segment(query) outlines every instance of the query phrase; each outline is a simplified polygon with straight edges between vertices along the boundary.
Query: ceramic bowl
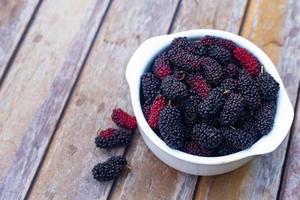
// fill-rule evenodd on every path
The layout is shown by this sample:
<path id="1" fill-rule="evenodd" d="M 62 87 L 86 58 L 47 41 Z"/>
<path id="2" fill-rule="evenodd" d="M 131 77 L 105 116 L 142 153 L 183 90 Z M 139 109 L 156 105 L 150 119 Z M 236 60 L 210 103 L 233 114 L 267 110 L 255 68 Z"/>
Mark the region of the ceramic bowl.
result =
<path id="1" fill-rule="evenodd" d="M 201 29 L 199 30 L 193 30 L 150 38 L 143 43 L 135 52 L 128 63 L 126 71 L 126 78 L 128 82 L 130 90 L 132 104 L 135 115 L 137 119 L 139 129 L 143 139 L 152 152 L 162 161 L 168 165 L 180 171 L 190 174 L 204 176 L 222 174 L 233 170 L 241 166 L 254 157 L 272 152 L 281 144 L 288 133 L 292 123 L 294 115 L 293 108 L 278 72 L 269 57 L 258 47 L 246 39 L 235 34 L 218 30 Z M 254 144 L 251 148 L 230 155 L 215 157 L 206 157 L 191 155 L 184 152 L 172 149 L 165 144 L 155 133 L 148 124 L 143 114 L 140 99 L 140 87 L 142 74 L 148 70 L 154 58 L 167 47 L 168 47 L 173 39 L 177 37 L 187 37 L 191 39 L 196 39 L 204 36 L 209 35 L 227 39 L 234 41 L 238 45 L 247 49 L 258 58 L 267 72 L 269 72 L 280 85 L 280 89 L 278 95 L 277 110 L 274 125 L 271 131 Z"/>

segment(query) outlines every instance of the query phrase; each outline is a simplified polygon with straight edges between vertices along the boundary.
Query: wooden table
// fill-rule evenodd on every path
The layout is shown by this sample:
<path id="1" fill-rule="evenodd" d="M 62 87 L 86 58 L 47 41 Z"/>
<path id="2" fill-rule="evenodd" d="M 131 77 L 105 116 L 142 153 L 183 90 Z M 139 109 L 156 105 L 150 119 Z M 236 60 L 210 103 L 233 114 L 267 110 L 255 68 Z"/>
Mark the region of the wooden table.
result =
<path id="1" fill-rule="evenodd" d="M 300 199 L 300 106 L 299 91 L 300 69 L 300 0 L 209 0 L 147 0 L 112 0 L 0 0 L 0 166 L 0 200 L 28 199 L 32 200 L 49 199 L 138 199 L 222 199 Z M 274 153 L 258 157 L 239 169 L 224 175 L 209 177 L 199 177 L 181 173 L 167 166 L 157 159 L 148 149 L 137 131 L 132 145 L 127 149 L 121 148 L 110 151 L 97 149 L 94 144 L 95 131 L 100 127 L 114 126 L 109 117 L 112 109 L 117 106 L 132 112 L 128 88 L 124 77 L 125 67 L 130 57 L 137 47 L 146 39 L 161 34 L 199 28 L 212 28 L 225 30 L 242 35 L 252 41 L 265 51 L 277 66 L 295 109 L 296 117 L 290 135 Z M 129 173 L 124 173 L 116 182 L 98 183 L 92 178 L 90 170 L 97 162 L 102 161 L 115 154 L 126 154 L 132 169 Z"/>

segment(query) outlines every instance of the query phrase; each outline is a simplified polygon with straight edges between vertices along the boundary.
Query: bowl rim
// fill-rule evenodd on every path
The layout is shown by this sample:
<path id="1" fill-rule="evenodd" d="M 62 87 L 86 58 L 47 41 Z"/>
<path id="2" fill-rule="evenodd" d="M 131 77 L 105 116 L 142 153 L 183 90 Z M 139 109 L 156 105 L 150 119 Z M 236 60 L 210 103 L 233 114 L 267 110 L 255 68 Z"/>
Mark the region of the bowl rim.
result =
<path id="1" fill-rule="evenodd" d="M 258 47 L 246 39 L 236 34 L 224 31 L 212 29 L 196 29 L 198 30 L 193 30 L 181 32 L 158 36 L 149 39 L 142 43 L 132 56 L 127 66 L 126 73 L 126 78 L 129 85 L 133 110 L 140 128 L 146 137 L 158 148 L 170 155 L 178 159 L 191 163 L 211 165 L 216 165 L 228 163 L 252 156 L 269 153 L 275 150 L 282 142 L 286 136 L 291 126 L 294 116 L 293 108 L 278 72 L 269 57 Z M 163 142 L 150 127 L 147 122 L 142 111 L 140 99 L 140 77 L 156 55 L 169 45 L 175 37 L 187 37 L 193 39 L 202 37 L 206 35 L 209 35 L 231 40 L 239 46 L 245 48 L 258 58 L 264 67 L 265 70 L 269 72 L 280 85 L 280 89 L 278 95 L 277 110 L 273 127 L 269 134 L 263 137 L 249 148 L 229 155 L 213 157 L 208 157 L 192 155 L 178 150 L 172 149 Z M 286 112 L 281 112 L 281 115 L 286 114 L 285 119 L 285 124 L 281 124 L 279 133 L 275 137 L 271 134 L 277 132 L 275 125 L 279 117 L 279 109 L 284 105 Z M 263 141 L 268 141 L 270 145 L 265 145 Z"/>

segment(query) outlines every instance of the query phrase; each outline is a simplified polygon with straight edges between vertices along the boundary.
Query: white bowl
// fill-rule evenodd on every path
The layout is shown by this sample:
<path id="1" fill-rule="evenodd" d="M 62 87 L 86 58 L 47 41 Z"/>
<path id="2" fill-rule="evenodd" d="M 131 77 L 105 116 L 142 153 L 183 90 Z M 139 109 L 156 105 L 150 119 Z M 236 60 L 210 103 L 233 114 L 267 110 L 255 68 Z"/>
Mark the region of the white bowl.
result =
<path id="1" fill-rule="evenodd" d="M 132 103 L 134 113 L 137 119 L 139 130 L 146 144 L 158 158 L 168 165 L 178 170 L 189 174 L 200 175 L 215 175 L 225 173 L 233 170 L 244 164 L 255 156 L 269 153 L 275 150 L 282 142 L 286 136 L 289 130 L 293 120 L 294 114 L 293 108 L 281 79 L 273 63 L 264 52 L 255 45 L 244 38 L 232 33 L 216 30 L 204 29 L 200 29 L 160 36 L 151 38 L 145 41 L 135 52 L 128 63 L 126 71 L 126 78 L 129 84 Z M 191 155 L 168 147 L 155 133 L 148 124 L 143 114 L 140 99 L 140 80 L 142 75 L 148 68 L 156 55 L 168 46 L 175 37 L 199 38 L 206 35 L 211 35 L 231 40 L 240 46 L 247 49 L 258 58 L 267 72 L 269 72 L 280 85 L 278 97 L 277 108 L 274 125 L 271 131 L 268 135 L 264 136 L 250 148 L 230 155 L 215 157 L 206 157 Z"/>

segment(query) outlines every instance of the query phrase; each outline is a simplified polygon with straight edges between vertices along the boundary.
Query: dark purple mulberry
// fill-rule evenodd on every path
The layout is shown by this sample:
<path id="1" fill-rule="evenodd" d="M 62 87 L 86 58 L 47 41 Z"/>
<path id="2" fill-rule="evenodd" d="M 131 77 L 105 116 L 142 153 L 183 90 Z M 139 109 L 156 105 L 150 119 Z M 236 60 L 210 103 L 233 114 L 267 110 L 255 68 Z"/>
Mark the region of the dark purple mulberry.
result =
<path id="1" fill-rule="evenodd" d="M 199 145 L 193 142 L 190 142 L 185 145 L 184 150 L 185 152 L 190 154 L 200 156 L 204 156 L 208 157 L 213 156 L 213 151 L 210 149 L 200 147 Z"/>
<path id="2" fill-rule="evenodd" d="M 120 176 L 123 170 L 126 168 L 127 162 L 125 158 L 120 156 L 113 156 L 106 161 L 102 163 L 99 163 L 93 167 L 92 172 L 94 179 L 95 179 L 101 182 L 104 181 L 109 181 Z"/>
<path id="3" fill-rule="evenodd" d="M 162 80 L 161 89 L 164 96 L 169 99 L 174 100 L 179 100 L 183 99 L 188 96 L 188 91 L 186 85 L 177 79 L 173 76 L 168 76 Z"/>
<path id="4" fill-rule="evenodd" d="M 254 142 L 254 138 L 249 134 L 246 133 L 239 129 L 225 128 L 221 128 L 220 131 L 221 135 L 222 134 L 224 141 L 226 145 L 231 147 L 235 149 L 243 150 L 248 148 L 252 146 Z"/>
<path id="5" fill-rule="evenodd" d="M 238 84 L 238 81 L 235 79 L 229 78 L 224 79 L 221 83 L 220 86 L 220 88 L 221 88 L 223 92 L 230 94 L 230 93 L 235 92 L 236 88 Z"/>
<path id="6" fill-rule="evenodd" d="M 221 46 L 230 51 L 232 51 L 236 48 L 237 48 L 236 44 L 233 41 L 225 39 L 212 36 L 207 35 L 203 37 L 200 41 L 203 45 L 209 46 L 212 45 L 216 45 Z"/>
<path id="7" fill-rule="evenodd" d="M 194 55 L 195 54 L 190 53 L 185 50 L 181 48 L 171 48 L 168 53 L 169 58 L 172 64 L 174 65 L 178 68 L 182 70 L 190 72 L 192 71 L 196 71 L 200 69 L 201 69 L 201 62 L 198 56 Z"/>
<path id="8" fill-rule="evenodd" d="M 229 63 L 231 64 L 226 65 L 226 67 L 224 69 L 224 73 L 226 77 L 231 78 L 237 78 L 239 73 L 239 67 L 235 64 Z"/>
<path id="9" fill-rule="evenodd" d="M 215 117 L 222 108 L 225 102 L 225 98 L 220 88 L 215 88 L 209 95 L 200 105 L 198 111 L 200 117 L 203 118 L 208 118 Z"/>
<path id="10" fill-rule="evenodd" d="M 171 48 L 175 49 L 179 49 L 180 48 L 188 52 L 193 54 L 197 54 L 198 48 L 197 50 L 196 43 L 191 40 L 190 40 L 186 37 L 178 37 L 174 39 L 171 44 Z"/>
<path id="11" fill-rule="evenodd" d="M 262 99 L 268 101 L 274 100 L 278 97 L 277 96 L 279 89 L 279 85 L 278 83 L 269 73 L 265 72 L 257 78 L 257 81 L 259 86 L 260 92 Z"/>
<path id="12" fill-rule="evenodd" d="M 197 121 L 198 111 L 198 109 L 197 109 L 201 101 L 199 97 L 197 96 L 191 96 L 189 97 L 183 101 L 180 107 L 180 108 L 182 112 L 184 121 L 189 127 L 193 127 Z"/>
<path id="13" fill-rule="evenodd" d="M 199 42 L 195 42 L 196 46 L 196 53 L 195 54 L 199 56 L 205 56 L 207 52 L 207 48 Z"/>
<path id="14" fill-rule="evenodd" d="M 254 110 L 258 109 L 261 105 L 261 99 L 258 88 L 256 83 L 249 74 L 245 73 L 241 72 L 243 73 L 240 73 L 238 83 L 239 83 L 238 88 L 239 92 L 241 93 L 245 100 L 246 105 L 251 109 L 249 110 Z"/>
<path id="15" fill-rule="evenodd" d="M 271 130 L 273 126 L 276 112 L 276 102 L 274 101 L 270 101 L 272 102 L 264 102 L 261 107 L 257 112 L 255 115 L 255 119 L 254 120 L 256 124 L 256 128 L 258 132 L 262 135 L 264 135 L 268 134 Z"/>
<path id="16" fill-rule="evenodd" d="M 244 99 L 241 94 L 232 93 L 228 98 L 223 107 L 223 109 L 220 115 L 220 124 L 225 125 L 234 125 L 234 124 L 243 113 L 244 111 Z"/>
<path id="17" fill-rule="evenodd" d="M 227 64 L 231 59 L 231 55 L 230 51 L 229 51 L 226 49 L 220 46 L 213 45 L 208 48 L 208 56 L 209 56 L 214 59 L 218 61 L 219 63 L 223 64 Z"/>
<path id="18" fill-rule="evenodd" d="M 147 102 L 147 100 L 153 100 L 159 92 L 160 88 L 160 82 L 155 76 L 152 72 L 147 72 L 142 76 L 141 81 L 143 96 Z"/>
<path id="19" fill-rule="evenodd" d="M 177 149 L 182 149 L 183 147 L 185 135 L 185 131 L 183 126 L 181 114 L 179 110 L 175 107 L 165 107 L 160 113 L 158 123 L 159 131 L 162 138 L 167 145 L 172 148 Z"/>
<path id="20" fill-rule="evenodd" d="M 202 66 L 204 71 L 204 75 L 207 81 L 212 84 L 215 85 L 216 85 L 222 80 L 223 74 L 222 66 L 216 61 L 214 59 L 207 57 L 202 57 L 200 58 Z"/>
<path id="21" fill-rule="evenodd" d="M 215 148 L 219 146 L 221 144 L 222 140 L 222 136 L 219 134 L 218 129 L 215 128 L 202 123 L 200 124 L 196 124 L 193 129 L 192 132 L 192 138 L 200 147 L 205 148 Z"/>
<path id="22" fill-rule="evenodd" d="M 223 156 L 235 153 L 239 151 L 241 150 L 239 150 L 234 148 L 234 147 L 223 144 L 219 146 L 217 151 L 219 156 Z"/>

